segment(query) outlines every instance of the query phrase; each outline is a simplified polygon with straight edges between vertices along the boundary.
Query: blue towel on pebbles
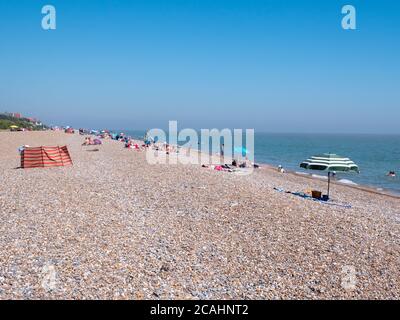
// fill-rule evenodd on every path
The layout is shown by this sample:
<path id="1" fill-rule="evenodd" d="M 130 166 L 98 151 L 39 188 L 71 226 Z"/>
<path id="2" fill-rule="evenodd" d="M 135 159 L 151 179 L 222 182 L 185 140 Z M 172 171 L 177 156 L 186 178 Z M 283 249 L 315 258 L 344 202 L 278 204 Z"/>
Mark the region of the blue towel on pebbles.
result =
<path id="1" fill-rule="evenodd" d="M 330 200 L 326 200 L 311 198 L 313 197 L 309 195 L 301 192 L 296 192 L 286 191 L 283 189 L 274 187 L 273 189 L 279 192 L 282 192 L 290 194 L 301 197 L 302 198 L 312 200 L 319 203 L 324 204 L 346 208 L 350 208 L 353 207 L 349 204 L 342 204 L 333 202 Z"/>

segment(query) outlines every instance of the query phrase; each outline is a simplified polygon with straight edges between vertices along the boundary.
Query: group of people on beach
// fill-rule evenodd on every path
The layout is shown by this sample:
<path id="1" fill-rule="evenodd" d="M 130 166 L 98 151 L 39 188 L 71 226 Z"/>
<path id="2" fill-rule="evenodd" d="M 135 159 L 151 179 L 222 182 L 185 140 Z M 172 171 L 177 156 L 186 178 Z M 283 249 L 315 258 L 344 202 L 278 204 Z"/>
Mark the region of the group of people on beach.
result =
<path id="1" fill-rule="evenodd" d="M 89 145 L 101 144 L 101 141 L 98 139 L 110 139 L 122 142 L 125 148 L 134 150 L 138 151 L 142 151 L 150 148 L 156 151 L 164 152 L 168 155 L 173 154 L 180 154 L 181 146 L 177 145 L 177 146 L 169 144 L 165 142 L 162 143 L 157 141 L 146 133 L 143 139 L 143 143 L 141 143 L 137 140 L 135 140 L 131 137 L 126 135 L 123 133 L 114 134 L 107 131 L 102 131 L 96 134 L 97 138 L 94 139 L 90 136 L 86 137 L 82 145 L 86 146 Z M 225 164 L 207 165 L 203 164 L 202 167 L 209 168 L 219 171 L 227 171 L 231 172 L 237 169 L 254 168 L 259 168 L 259 165 L 251 162 L 247 157 L 239 159 L 233 159 L 230 164 Z M 81 134 L 87 134 L 87 131 L 80 129 L 79 132 Z M 223 157 L 223 152 L 221 152 L 220 156 Z"/>
<path id="2" fill-rule="evenodd" d="M 157 151 L 164 151 L 167 155 L 174 153 L 179 154 L 181 146 L 174 146 L 167 143 L 157 143 L 147 132 L 143 138 L 143 144 L 139 143 L 131 137 L 127 136 L 123 133 L 115 134 L 105 130 L 96 133 L 97 138 L 94 139 L 90 136 L 86 137 L 82 145 L 86 146 L 91 145 L 98 145 L 102 144 L 101 139 L 111 139 L 123 142 L 125 148 L 140 151 L 150 148 Z M 250 162 L 247 158 L 243 159 L 233 159 L 231 164 L 216 165 L 212 168 L 219 171 L 228 170 L 232 170 L 235 168 L 258 168 L 258 165 Z M 393 170 L 387 172 L 386 176 L 391 177 L 396 177 L 396 172 Z M 281 164 L 277 169 L 279 173 L 285 173 L 286 171 Z M 81 135 L 90 133 L 83 129 L 78 129 Z M 224 157 L 224 146 L 222 143 L 220 156 Z M 211 167 L 207 165 L 201 165 L 204 167 Z M 334 178 L 336 174 L 334 172 L 332 176 Z"/>
<path id="3" fill-rule="evenodd" d="M 202 167 L 205 168 L 210 168 L 217 171 L 222 171 L 233 172 L 237 170 L 237 169 L 254 168 L 256 169 L 260 167 L 257 163 L 253 163 L 246 157 L 246 158 L 241 160 L 233 159 L 231 164 L 211 165 L 203 164 Z"/>
<path id="4" fill-rule="evenodd" d="M 97 137 L 93 139 L 91 136 L 86 137 L 82 145 L 85 146 L 102 144 L 101 139 L 110 139 L 120 141 L 124 143 L 124 148 L 131 149 L 138 151 L 142 151 L 148 148 L 152 148 L 153 150 L 165 152 L 167 155 L 174 153 L 179 154 L 181 146 L 174 146 L 167 143 L 158 143 L 150 136 L 146 133 L 143 139 L 143 144 L 139 143 L 131 137 L 124 134 L 125 133 L 114 134 L 108 131 L 102 131 L 97 133 Z M 203 164 L 202 167 L 209 168 L 219 171 L 232 171 L 239 168 L 259 168 L 259 165 L 251 162 L 247 158 L 241 159 L 233 159 L 231 164 L 213 165 L 207 165 Z M 389 177 L 396 177 L 396 172 L 392 170 L 385 175 Z M 286 172 L 282 165 L 279 165 L 277 169 L 281 174 Z M 90 133 L 82 129 L 78 129 L 81 135 Z M 224 157 L 223 146 L 222 144 L 220 156 Z M 331 177 L 335 178 L 335 172 Z"/>

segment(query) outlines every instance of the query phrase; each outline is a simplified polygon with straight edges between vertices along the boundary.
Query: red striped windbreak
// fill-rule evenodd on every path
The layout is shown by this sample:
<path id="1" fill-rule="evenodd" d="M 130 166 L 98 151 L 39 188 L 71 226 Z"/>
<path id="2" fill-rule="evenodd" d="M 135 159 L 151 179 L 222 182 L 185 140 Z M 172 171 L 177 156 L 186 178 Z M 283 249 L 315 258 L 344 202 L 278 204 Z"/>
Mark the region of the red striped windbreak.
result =
<path id="1" fill-rule="evenodd" d="M 56 167 L 63 166 L 72 165 L 72 161 L 70 155 L 66 146 L 49 147 L 45 147 L 29 147 L 24 150 L 21 155 L 21 167 L 24 168 L 49 167 Z"/>

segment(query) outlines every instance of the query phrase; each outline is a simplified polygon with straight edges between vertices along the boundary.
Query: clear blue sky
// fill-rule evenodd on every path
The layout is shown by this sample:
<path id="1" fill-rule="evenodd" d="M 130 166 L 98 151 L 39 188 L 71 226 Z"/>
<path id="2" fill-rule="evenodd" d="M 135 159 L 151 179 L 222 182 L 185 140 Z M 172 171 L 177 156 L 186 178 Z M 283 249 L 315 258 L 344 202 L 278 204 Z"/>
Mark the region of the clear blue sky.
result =
<path id="1" fill-rule="evenodd" d="M 376 0 L 349 1 L 217 0 L 141 0 L 121 1 L 45 0 L 0 0 L 0 111 L 17 111 L 43 119 L 47 123 L 77 126 L 136 129 L 166 127 L 169 120 L 178 120 L 180 127 L 208 128 L 215 127 L 254 128 L 259 131 L 282 132 L 357 132 L 400 133 L 400 1 Z M 41 7 L 47 4 L 53 4 L 57 10 L 57 31 L 45 31 L 41 29 Z M 357 31 L 346 31 L 341 28 L 341 7 L 346 4 L 353 4 L 357 10 Z"/>

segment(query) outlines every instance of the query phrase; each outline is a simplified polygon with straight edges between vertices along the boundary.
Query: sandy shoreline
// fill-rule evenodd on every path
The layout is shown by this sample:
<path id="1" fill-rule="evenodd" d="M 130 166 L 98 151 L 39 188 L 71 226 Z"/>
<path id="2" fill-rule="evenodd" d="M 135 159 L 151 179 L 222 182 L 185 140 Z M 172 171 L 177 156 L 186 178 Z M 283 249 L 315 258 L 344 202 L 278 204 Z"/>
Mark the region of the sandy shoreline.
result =
<path id="1" fill-rule="evenodd" d="M 298 192 L 316 188 L 326 190 L 326 181 L 293 174 L 281 174 L 269 168 L 264 168 L 246 176 L 206 169 L 192 165 L 148 165 L 144 153 L 124 149 L 121 143 L 106 140 L 97 152 L 88 152 L 93 147 L 81 147 L 82 137 L 58 132 L 28 132 L 14 133 L 0 132 L 0 169 L 3 173 L 0 179 L 0 212 L 2 221 L 0 229 L 0 298 L 35 299 L 45 298 L 56 299 L 160 299 L 282 299 L 377 298 L 400 299 L 400 199 L 395 196 L 380 194 L 365 187 L 334 184 L 331 194 L 336 202 L 352 204 L 350 209 L 322 204 L 277 191 L 273 187 Z M 18 169 L 19 159 L 16 149 L 22 144 L 41 145 L 67 144 L 74 162 L 72 167 L 49 169 Z M 355 285 L 347 286 L 348 270 L 354 273 Z"/>

